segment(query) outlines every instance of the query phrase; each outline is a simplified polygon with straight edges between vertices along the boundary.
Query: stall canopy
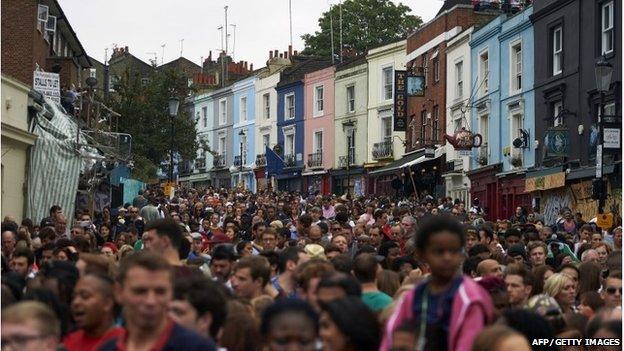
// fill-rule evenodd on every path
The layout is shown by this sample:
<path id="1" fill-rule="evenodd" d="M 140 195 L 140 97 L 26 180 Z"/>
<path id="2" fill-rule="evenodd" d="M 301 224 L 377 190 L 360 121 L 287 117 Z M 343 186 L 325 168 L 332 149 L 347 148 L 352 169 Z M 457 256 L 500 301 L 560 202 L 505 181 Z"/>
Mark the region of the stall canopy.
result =
<path id="1" fill-rule="evenodd" d="M 370 175 L 381 175 L 391 173 L 402 169 L 408 167 L 416 165 L 421 163 L 439 158 L 445 154 L 445 147 L 441 147 L 436 149 L 433 157 L 425 156 L 424 152 L 417 152 L 410 154 L 406 155 L 400 159 L 396 160 L 389 164 L 379 169 L 369 172 Z"/>

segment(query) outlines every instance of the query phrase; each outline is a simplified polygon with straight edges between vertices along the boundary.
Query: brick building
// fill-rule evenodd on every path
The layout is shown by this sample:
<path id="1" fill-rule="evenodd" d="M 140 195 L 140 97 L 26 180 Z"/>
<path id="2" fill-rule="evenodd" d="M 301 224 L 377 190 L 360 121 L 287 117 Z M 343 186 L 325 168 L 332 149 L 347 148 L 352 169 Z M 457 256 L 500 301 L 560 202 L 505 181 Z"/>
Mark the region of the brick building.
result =
<path id="1" fill-rule="evenodd" d="M 123 47 L 114 48 L 113 53 L 108 61 L 108 72 L 103 76 L 108 77 L 108 89 L 110 90 L 114 89 L 114 85 L 123 77 L 131 73 L 139 77 L 146 82 L 148 81 L 155 70 L 155 67 L 141 60 L 137 57 L 130 53 L 128 46 Z"/>
<path id="2" fill-rule="evenodd" d="M 43 0 L 39 1 L 23 0 L 6 0 L 1 3 L 2 20 L 1 27 L 2 35 L 1 72 L 6 75 L 11 76 L 30 87 L 33 85 L 33 72 L 38 68 L 44 71 L 59 73 L 61 87 L 69 87 L 72 83 L 77 87 L 83 86 L 85 79 L 92 64 L 77 36 L 59 4 L 57 0 Z"/>

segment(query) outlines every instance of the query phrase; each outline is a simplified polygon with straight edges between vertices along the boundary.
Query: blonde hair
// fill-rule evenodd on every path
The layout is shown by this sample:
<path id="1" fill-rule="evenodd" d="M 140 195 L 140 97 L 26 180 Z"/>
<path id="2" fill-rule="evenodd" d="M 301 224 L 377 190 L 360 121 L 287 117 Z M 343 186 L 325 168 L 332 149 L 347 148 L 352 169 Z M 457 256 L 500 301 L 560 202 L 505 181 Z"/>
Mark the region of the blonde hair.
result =
<path id="1" fill-rule="evenodd" d="M 6 323 L 23 324 L 32 321 L 36 322 L 37 331 L 44 337 L 52 337 L 59 338 L 61 333 L 60 321 L 58 319 L 55 313 L 46 305 L 40 302 L 32 301 L 25 301 L 7 307 L 2 310 L 1 319 L 3 325 Z"/>
<path id="2" fill-rule="evenodd" d="M 571 277 L 564 273 L 555 273 L 545 281 L 543 292 L 554 298 L 563 290 L 567 280 L 573 281 Z"/>

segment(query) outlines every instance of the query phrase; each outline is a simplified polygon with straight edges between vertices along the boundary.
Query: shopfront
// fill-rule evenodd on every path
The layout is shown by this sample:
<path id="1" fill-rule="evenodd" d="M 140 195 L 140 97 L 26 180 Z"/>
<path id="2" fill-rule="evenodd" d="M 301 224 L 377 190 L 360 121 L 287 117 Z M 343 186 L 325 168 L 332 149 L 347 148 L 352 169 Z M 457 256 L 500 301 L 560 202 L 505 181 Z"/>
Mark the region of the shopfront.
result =
<path id="1" fill-rule="evenodd" d="M 529 212 L 531 209 L 531 195 L 525 191 L 525 172 L 508 172 L 504 173 L 498 174 L 498 190 L 500 195 L 499 206 L 499 214 L 500 218 L 505 219 L 511 218 L 514 214 L 517 207 L 522 207 Z"/>
<path id="2" fill-rule="evenodd" d="M 499 212 L 498 180 L 496 176 L 500 172 L 502 165 L 501 163 L 493 165 L 486 166 L 466 173 L 469 178 L 471 183 L 471 196 L 473 203 L 477 198 L 479 201 L 479 205 L 485 210 L 486 214 L 485 218 L 490 221 L 494 221 L 501 218 Z"/>

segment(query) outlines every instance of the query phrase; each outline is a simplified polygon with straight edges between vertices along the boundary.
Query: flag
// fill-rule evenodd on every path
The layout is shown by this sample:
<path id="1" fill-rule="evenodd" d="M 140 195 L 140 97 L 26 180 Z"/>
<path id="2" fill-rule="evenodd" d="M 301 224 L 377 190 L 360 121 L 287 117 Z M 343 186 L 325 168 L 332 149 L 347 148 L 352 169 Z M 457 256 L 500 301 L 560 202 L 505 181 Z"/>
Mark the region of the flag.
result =
<path id="1" fill-rule="evenodd" d="M 281 172 L 284 167 L 284 160 L 271 149 L 267 146 L 265 151 L 266 157 L 266 163 L 267 163 L 266 167 L 267 179 L 270 175 L 274 175 Z"/>

